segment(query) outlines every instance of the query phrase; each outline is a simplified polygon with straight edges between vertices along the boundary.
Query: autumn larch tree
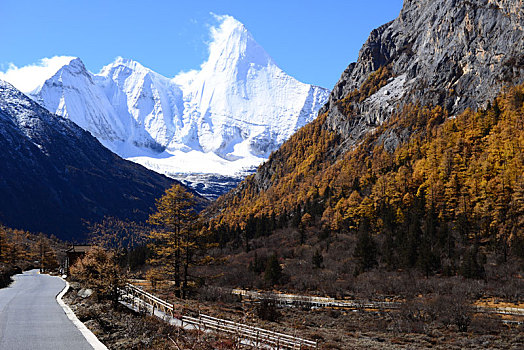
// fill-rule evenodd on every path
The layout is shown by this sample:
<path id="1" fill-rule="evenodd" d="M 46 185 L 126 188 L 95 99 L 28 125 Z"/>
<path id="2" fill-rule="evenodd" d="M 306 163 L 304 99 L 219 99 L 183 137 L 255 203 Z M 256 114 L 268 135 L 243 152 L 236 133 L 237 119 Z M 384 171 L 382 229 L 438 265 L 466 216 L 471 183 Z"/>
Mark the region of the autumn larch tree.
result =
<path id="1" fill-rule="evenodd" d="M 149 217 L 149 223 L 156 227 L 149 236 L 152 241 L 151 245 L 153 256 L 150 260 L 151 264 L 161 270 L 163 275 L 167 277 L 173 277 L 175 282 L 175 296 L 186 298 L 188 287 L 188 269 L 194 257 L 194 253 L 198 247 L 200 231 L 195 228 L 197 214 L 194 209 L 196 205 L 194 195 L 188 192 L 179 184 L 175 184 L 171 188 L 167 190 L 164 196 L 157 200 L 156 205 L 156 212 Z"/>
<path id="2" fill-rule="evenodd" d="M 35 254 L 38 258 L 40 262 L 40 272 L 44 273 L 50 270 L 58 268 L 58 263 L 55 251 L 50 247 L 49 239 L 42 234 L 38 235 L 38 241 L 35 248 L 36 248 Z"/>

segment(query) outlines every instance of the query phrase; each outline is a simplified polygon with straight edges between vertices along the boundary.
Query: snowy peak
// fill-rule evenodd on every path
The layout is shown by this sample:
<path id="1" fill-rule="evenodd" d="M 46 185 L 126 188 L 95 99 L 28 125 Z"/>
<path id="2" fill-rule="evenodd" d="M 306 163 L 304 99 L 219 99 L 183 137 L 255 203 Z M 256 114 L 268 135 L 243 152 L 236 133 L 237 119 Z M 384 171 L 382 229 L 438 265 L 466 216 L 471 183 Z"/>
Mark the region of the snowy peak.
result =
<path id="1" fill-rule="evenodd" d="M 100 75 L 105 75 L 104 72 L 106 71 L 110 71 L 112 68 L 121 66 L 126 67 L 133 70 L 148 70 L 149 72 L 149 69 L 143 66 L 143 65 L 136 61 L 131 59 L 125 58 L 119 56 L 110 64 L 107 65 L 103 67 L 101 72 Z"/>
<path id="2" fill-rule="evenodd" d="M 63 89 L 70 89 L 76 86 L 80 83 L 83 85 L 93 84 L 92 75 L 88 71 L 80 58 L 72 58 L 69 62 L 60 67 L 50 78 L 45 81 L 38 87 L 29 93 L 29 95 L 38 95 L 43 91 L 55 90 L 55 87 L 59 86 Z"/>
<path id="3" fill-rule="evenodd" d="M 145 146 L 157 151 L 163 150 L 173 137 L 175 132 L 173 119 L 181 115 L 181 107 L 182 92 L 167 78 L 145 67 L 136 61 L 119 57 L 112 63 L 104 67 L 96 78 L 103 89 L 107 98 L 119 116 L 126 116 L 127 122 L 131 124 L 128 134 L 128 141 L 136 146 Z"/>
<path id="4" fill-rule="evenodd" d="M 112 141 L 119 140 L 124 141 L 126 131 L 124 126 L 117 116 L 102 90 L 96 85 L 93 75 L 86 68 L 83 62 L 78 58 L 74 58 L 62 67 L 39 88 L 32 91 L 29 95 L 51 112 L 70 119 L 84 129 L 90 131 L 92 135 L 100 139 Z"/>
<path id="5" fill-rule="evenodd" d="M 80 59 L 71 57 L 42 60 L 41 67 L 47 74 L 40 74 L 44 79 L 29 95 L 50 111 L 73 121 L 96 137 L 102 144 L 121 156 L 137 162 L 153 170 L 175 177 L 181 174 L 217 174 L 227 176 L 242 176 L 262 162 L 300 127 L 313 120 L 330 95 L 328 90 L 300 82 L 282 71 L 263 48 L 258 44 L 243 24 L 230 16 L 216 16 L 221 23 L 210 31 L 209 57 L 198 69 L 167 78 L 131 59 L 119 57 L 102 69 L 98 75 L 90 73 Z"/>
<path id="6" fill-rule="evenodd" d="M 66 71 L 71 74 L 81 74 L 88 75 L 88 71 L 83 62 L 80 58 L 76 57 L 78 58 L 72 58 L 68 63 L 63 65 L 58 72 L 62 71 Z"/>
<path id="7" fill-rule="evenodd" d="M 145 76 L 153 73 L 150 69 L 145 67 L 138 62 L 131 59 L 121 58 L 123 57 L 117 57 L 114 62 L 104 66 L 98 75 L 104 77 L 109 78 L 113 80 L 123 82 L 131 75 Z"/>
<path id="8" fill-rule="evenodd" d="M 18 68 L 14 64 L 10 64 L 6 72 L 0 72 L 0 78 L 11 83 L 17 89 L 25 93 L 29 93 L 32 91 L 37 90 L 62 67 L 70 63 L 76 57 L 64 56 L 56 56 L 51 58 L 44 58 L 34 64 Z"/>
<path id="9" fill-rule="evenodd" d="M 209 47 L 209 59 L 202 66 L 202 71 L 209 70 L 215 72 L 222 72 L 242 64 L 249 64 L 261 67 L 275 64 L 271 58 L 267 53 L 254 39 L 250 33 L 243 24 L 232 17 L 227 16 L 216 16 L 221 21 L 221 25 L 217 28 L 212 28 L 211 33 L 212 37 L 212 41 Z"/>

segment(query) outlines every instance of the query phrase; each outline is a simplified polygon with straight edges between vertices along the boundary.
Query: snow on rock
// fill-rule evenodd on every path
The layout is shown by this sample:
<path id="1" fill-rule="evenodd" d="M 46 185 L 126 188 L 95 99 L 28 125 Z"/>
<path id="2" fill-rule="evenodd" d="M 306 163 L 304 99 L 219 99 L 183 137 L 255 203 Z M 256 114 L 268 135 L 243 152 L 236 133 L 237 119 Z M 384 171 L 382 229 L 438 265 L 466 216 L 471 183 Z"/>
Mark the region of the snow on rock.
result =
<path id="1" fill-rule="evenodd" d="M 43 82 L 29 84 L 38 88 L 25 92 L 52 112 L 70 119 L 93 134 L 104 145 L 119 155 L 166 175 L 183 174 L 214 174 L 243 177 L 248 169 L 256 167 L 298 129 L 315 118 L 318 111 L 329 97 L 329 90 L 299 82 L 282 71 L 242 24 L 230 16 L 217 16 L 221 23 L 218 27 L 211 29 L 212 40 L 209 46 L 209 57 L 198 70 L 182 73 L 171 79 L 156 73 L 133 60 L 118 58 L 95 75 L 89 72 L 80 59 L 67 58 L 59 61 L 63 64 L 51 75 L 47 64 Z"/>

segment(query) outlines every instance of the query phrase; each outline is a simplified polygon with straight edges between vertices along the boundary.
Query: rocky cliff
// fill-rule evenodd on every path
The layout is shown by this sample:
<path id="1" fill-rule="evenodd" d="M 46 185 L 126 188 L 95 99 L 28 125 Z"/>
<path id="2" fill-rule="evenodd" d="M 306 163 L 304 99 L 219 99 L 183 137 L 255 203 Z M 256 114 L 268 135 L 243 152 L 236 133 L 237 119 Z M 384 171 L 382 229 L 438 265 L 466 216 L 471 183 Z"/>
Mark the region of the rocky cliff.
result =
<path id="1" fill-rule="evenodd" d="M 351 147 L 367 132 L 386 120 L 396 108 L 409 103 L 432 106 L 441 105 L 454 116 L 468 108 L 474 109 L 484 106 L 498 94 L 502 88 L 524 82 L 524 4 L 522 0 L 406 0 L 398 18 L 372 31 L 368 39 L 360 51 L 358 61 L 349 65 L 333 89 L 329 101 L 320 112 L 328 114 L 325 127 L 341 133 L 346 140 L 346 146 Z M 351 119 L 341 107 L 340 102 L 365 82 L 379 67 L 388 67 L 389 79 L 386 85 L 362 101 L 352 101 Z M 395 140 L 391 140 L 392 145 L 398 144 Z"/>

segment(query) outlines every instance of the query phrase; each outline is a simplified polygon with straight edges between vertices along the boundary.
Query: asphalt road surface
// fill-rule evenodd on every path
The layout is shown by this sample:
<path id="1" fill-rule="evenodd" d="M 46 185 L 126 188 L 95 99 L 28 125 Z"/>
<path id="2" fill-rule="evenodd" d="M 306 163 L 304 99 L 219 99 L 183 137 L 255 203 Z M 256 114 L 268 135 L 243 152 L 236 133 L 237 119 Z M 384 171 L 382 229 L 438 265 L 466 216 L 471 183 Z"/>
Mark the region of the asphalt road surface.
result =
<path id="1" fill-rule="evenodd" d="M 93 348 L 69 319 L 62 308 L 56 301 L 56 296 L 65 286 L 65 282 L 59 278 L 38 274 L 38 270 L 33 270 L 14 276 L 15 282 L 8 288 L 0 289 L 0 350 L 7 350 L 49 350 L 92 350 Z"/>

